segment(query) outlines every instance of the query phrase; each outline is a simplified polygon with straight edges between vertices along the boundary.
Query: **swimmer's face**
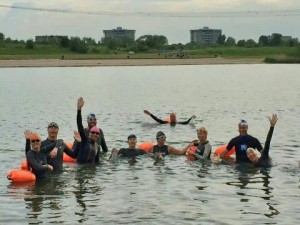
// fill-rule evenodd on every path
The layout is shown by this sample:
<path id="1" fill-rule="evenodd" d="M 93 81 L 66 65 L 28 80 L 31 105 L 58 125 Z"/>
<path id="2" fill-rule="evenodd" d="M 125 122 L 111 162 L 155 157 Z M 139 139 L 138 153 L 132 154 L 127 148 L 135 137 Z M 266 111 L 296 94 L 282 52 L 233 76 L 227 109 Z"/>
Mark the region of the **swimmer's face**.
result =
<path id="1" fill-rule="evenodd" d="M 59 128 L 52 126 L 54 127 L 49 127 L 48 130 L 48 136 L 53 139 L 56 139 L 58 134 Z"/>
<path id="2" fill-rule="evenodd" d="M 88 127 L 91 128 L 97 125 L 97 119 L 95 118 L 89 118 L 88 120 L 87 118 Z"/>
<path id="3" fill-rule="evenodd" d="M 166 140 L 166 136 L 163 135 L 163 136 L 158 137 L 157 139 L 157 143 L 163 145 L 164 144 Z"/>
<path id="4" fill-rule="evenodd" d="M 92 141 L 96 141 L 96 140 L 98 137 L 100 133 L 99 132 L 91 131 L 89 134 L 89 139 Z"/>
<path id="5" fill-rule="evenodd" d="M 135 148 L 137 143 L 137 138 L 129 138 L 128 141 L 129 148 Z"/>
<path id="6" fill-rule="evenodd" d="M 41 140 L 39 139 L 35 139 L 30 141 L 31 143 L 31 148 L 36 151 L 39 151 L 41 146 Z"/>
<path id="7" fill-rule="evenodd" d="M 172 123 L 176 122 L 176 114 L 175 113 L 171 113 L 170 116 L 170 122 Z"/>
<path id="8" fill-rule="evenodd" d="M 247 151 L 247 157 L 251 160 L 249 161 L 256 162 L 257 162 L 259 158 L 258 157 L 255 153 L 255 152 L 251 150 L 252 151 Z"/>
<path id="9" fill-rule="evenodd" d="M 197 136 L 200 141 L 206 141 L 207 139 L 207 131 L 205 129 L 201 128 L 197 130 Z"/>
<path id="10" fill-rule="evenodd" d="M 246 135 L 247 134 L 248 126 L 244 125 L 240 125 L 238 126 L 238 130 L 240 134 L 241 135 Z"/>

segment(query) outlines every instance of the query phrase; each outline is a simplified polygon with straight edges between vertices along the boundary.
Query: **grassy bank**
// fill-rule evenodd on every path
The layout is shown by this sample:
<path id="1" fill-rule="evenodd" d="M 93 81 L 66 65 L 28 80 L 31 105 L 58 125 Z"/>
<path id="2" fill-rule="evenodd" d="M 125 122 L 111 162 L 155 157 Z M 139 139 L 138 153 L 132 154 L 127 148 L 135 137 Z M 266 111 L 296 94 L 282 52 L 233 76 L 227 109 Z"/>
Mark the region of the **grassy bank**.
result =
<path id="1" fill-rule="evenodd" d="M 161 54 L 159 50 L 154 50 L 144 53 L 136 53 L 132 55 L 128 55 L 128 51 L 124 50 L 113 51 L 101 46 L 96 46 L 90 47 L 88 53 L 82 54 L 72 52 L 67 48 L 62 48 L 57 45 L 43 44 L 38 44 L 32 49 L 25 48 L 25 44 L 14 44 L 12 43 L 8 44 L 0 44 L 0 59 L 61 59 L 63 55 L 65 59 L 122 59 L 129 57 L 131 58 L 142 59 L 177 58 L 177 51 L 169 51 Z M 212 58 L 216 57 L 231 58 L 278 58 L 282 59 L 296 51 L 296 47 L 257 47 L 253 48 L 235 47 L 204 47 L 196 49 L 186 49 L 182 51 L 186 53 L 186 57 L 193 58 Z"/>

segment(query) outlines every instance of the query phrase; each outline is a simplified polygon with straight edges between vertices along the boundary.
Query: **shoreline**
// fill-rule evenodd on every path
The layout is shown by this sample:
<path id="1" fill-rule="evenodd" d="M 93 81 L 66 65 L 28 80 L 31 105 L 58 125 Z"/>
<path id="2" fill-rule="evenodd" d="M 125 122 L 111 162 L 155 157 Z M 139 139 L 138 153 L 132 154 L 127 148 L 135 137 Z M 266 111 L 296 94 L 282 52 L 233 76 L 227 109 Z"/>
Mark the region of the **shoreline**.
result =
<path id="1" fill-rule="evenodd" d="M 168 59 L 105 59 L 88 59 L 72 60 L 50 59 L 39 59 L 17 60 L 0 60 L 0 68 L 7 68 L 30 67 L 91 67 L 114 66 L 154 66 L 177 65 L 209 65 L 232 64 L 260 64 L 264 63 L 264 58 L 223 58 L 219 57 L 217 58 L 208 58 Z"/>

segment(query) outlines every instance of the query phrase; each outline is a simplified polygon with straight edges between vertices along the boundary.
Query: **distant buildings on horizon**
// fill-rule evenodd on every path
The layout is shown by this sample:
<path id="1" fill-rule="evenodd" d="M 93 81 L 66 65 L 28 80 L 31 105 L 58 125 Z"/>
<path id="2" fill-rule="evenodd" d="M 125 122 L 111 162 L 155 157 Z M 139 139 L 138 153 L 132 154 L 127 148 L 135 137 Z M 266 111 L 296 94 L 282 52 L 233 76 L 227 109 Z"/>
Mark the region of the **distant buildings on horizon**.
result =
<path id="1" fill-rule="evenodd" d="M 201 29 L 194 30 L 190 30 L 190 41 L 191 43 L 202 44 L 215 44 L 218 42 L 218 38 L 222 35 L 222 30 L 220 29 L 209 29 L 211 28 L 205 26 Z M 103 30 L 104 36 L 106 37 L 117 38 L 124 37 L 129 39 L 135 41 L 135 36 L 136 30 L 132 30 L 124 29 L 122 27 L 118 27 L 115 29 L 107 30 Z M 35 41 L 38 43 L 59 43 L 62 38 L 68 38 L 68 36 L 52 35 L 47 35 L 41 36 L 43 35 L 39 36 L 35 36 Z M 290 36 L 282 36 L 282 41 L 286 42 L 291 40 L 294 39 Z M 271 36 L 267 36 L 271 39 L 275 36 L 274 32 Z"/>

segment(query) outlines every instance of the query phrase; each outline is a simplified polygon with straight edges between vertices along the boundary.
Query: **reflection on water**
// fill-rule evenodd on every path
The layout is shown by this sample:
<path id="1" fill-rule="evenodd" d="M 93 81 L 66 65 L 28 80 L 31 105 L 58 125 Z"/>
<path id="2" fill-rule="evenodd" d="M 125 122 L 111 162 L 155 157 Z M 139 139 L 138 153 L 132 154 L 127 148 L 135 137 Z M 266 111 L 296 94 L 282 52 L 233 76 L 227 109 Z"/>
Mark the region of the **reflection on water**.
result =
<path id="1" fill-rule="evenodd" d="M 300 115 L 299 65 L 221 65 L 217 66 L 197 66 L 90 68 L 50 68 L 0 69 L 0 93 L 2 109 L 0 113 L 0 128 L 3 132 L 0 141 L 0 202 L 0 224 L 76 224 L 80 223 L 95 224 L 233 224 L 295 224 L 300 220 L 299 191 L 299 140 L 295 134 L 299 133 Z M 82 95 L 86 101 L 83 111 L 84 116 L 91 112 L 96 113 L 99 125 L 103 130 L 109 149 L 127 147 L 127 134 L 136 133 L 139 143 L 146 141 L 155 142 L 155 135 L 160 129 L 166 134 L 168 143 L 177 148 L 182 148 L 196 138 L 196 128 L 202 126 L 207 127 L 210 142 L 214 149 L 226 143 L 237 134 L 237 122 L 241 119 L 246 119 L 249 124 L 249 132 L 264 142 L 268 129 L 267 116 L 277 112 L 279 120 L 274 132 L 270 153 L 276 166 L 269 169 L 254 168 L 248 165 L 213 164 L 209 162 L 191 161 L 184 156 L 166 156 L 162 162 L 146 156 L 129 159 L 107 160 L 109 154 L 103 156 L 101 164 L 96 166 L 90 165 L 65 164 L 64 173 L 52 176 L 48 180 L 24 184 L 12 184 L 5 178 L 8 170 L 16 168 L 24 158 L 24 144 L 23 130 L 28 129 L 36 131 L 46 138 L 46 127 L 49 122 L 56 121 L 60 126 L 59 137 L 72 142 L 72 131 L 76 129 L 76 99 Z M 157 124 L 142 112 L 146 108 L 161 118 L 166 118 L 170 112 L 175 111 L 179 120 L 184 120 L 194 114 L 197 116 L 195 124 L 171 126 Z"/>

